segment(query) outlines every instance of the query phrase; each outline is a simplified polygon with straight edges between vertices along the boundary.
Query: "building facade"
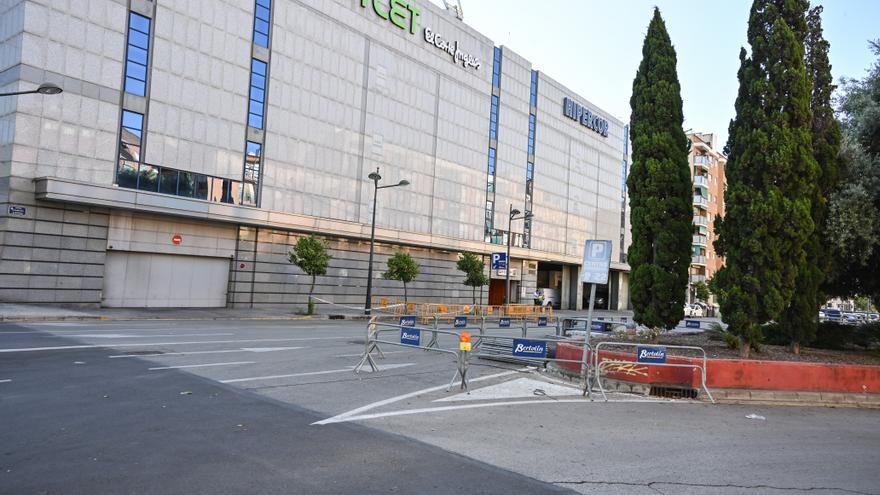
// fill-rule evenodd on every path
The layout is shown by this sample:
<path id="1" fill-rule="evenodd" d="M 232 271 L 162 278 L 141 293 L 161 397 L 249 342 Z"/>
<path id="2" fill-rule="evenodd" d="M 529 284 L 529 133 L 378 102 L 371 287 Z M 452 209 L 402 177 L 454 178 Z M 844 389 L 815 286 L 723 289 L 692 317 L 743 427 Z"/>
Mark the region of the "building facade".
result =
<path id="1" fill-rule="evenodd" d="M 690 269 L 690 280 L 688 300 L 695 303 L 698 299 L 693 285 L 701 282 L 707 283 L 721 267 L 725 261 L 716 252 L 713 245 L 716 238 L 714 226 L 716 217 L 724 215 L 724 193 L 726 186 L 725 170 L 726 156 L 717 149 L 716 136 L 712 134 L 698 133 L 688 133 L 691 148 L 689 158 L 694 188 L 693 204 L 694 212 L 694 227 L 692 247 L 692 263 Z M 712 296 L 705 303 L 717 309 L 716 297 Z"/>
<path id="2" fill-rule="evenodd" d="M 579 277 L 585 239 L 609 239 L 615 247 L 609 284 L 599 289 L 605 307 L 624 308 L 628 305 L 625 179 L 627 157 L 625 124 L 534 67 L 510 49 L 499 46 L 428 0 L 215 0 L 208 9 L 200 2 L 161 0 L 90 0 L 82 2 L 11 0 L 0 6 L 0 92 L 24 90 L 53 81 L 65 90 L 58 96 L 28 95 L 0 98 L 0 300 L 128 307 L 174 306 L 237 307 L 305 305 L 310 279 L 288 262 L 288 249 L 304 234 L 326 238 L 333 257 L 327 277 L 319 277 L 315 296 L 344 305 L 364 307 L 371 219 L 375 213 L 377 245 L 373 289 L 377 300 L 402 296 L 400 284 L 380 279 L 388 256 L 399 250 L 409 251 L 421 265 L 421 274 L 409 288 L 410 299 L 466 303 L 472 296 L 455 264 L 460 252 L 471 251 L 489 257 L 511 243 L 512 302 L 523 301 L 539 286 L 559 289 L 563 308 L 582 308 L 585 293 Z M 502 302 L 504 270 L 488 270 L 493 283 L 481 293 L 482 302 Z M 379 171 L 384 186 L 406 179 L 409 186 L 378 190 L 376 212 L 372 211 L 374 188 L 368 174 Z M 511 208 L 534 215 L 508 225 Z"/>

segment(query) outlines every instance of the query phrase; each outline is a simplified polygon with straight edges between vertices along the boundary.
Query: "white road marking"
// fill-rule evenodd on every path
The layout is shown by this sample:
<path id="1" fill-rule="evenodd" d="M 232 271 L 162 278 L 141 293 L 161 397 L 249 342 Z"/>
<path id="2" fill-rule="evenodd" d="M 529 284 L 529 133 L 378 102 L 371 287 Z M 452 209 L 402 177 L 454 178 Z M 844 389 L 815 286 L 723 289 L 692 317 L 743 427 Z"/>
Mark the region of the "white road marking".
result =
<path id="1" fill-rule="evenodd" d="M 7 383 L 13 381 L 10 379 L 0 379 L 0 383 Z"/>
<path id="2" fill-rule="evenodd" d="M 107 338 L 111 339 L 126 338 L 144 338 L 167 337 L 180 337 L 203 336 L 231 336 L 235 333 L 198 333 L 194 334 L 171 334 L 149 335 L 114 334 L 66 334 L 65 337 L 86 338 Z"/>
<path id="3" fill-rule="evenodd" d="M 198 341 L 176 342 L 142 343 L 134 343 L 103 345 L 80 345 L 24 348 L 0 349 L 0 353 L 29 352 L 39 351 L 62 350 L 81 349 L 129 347 L 143 347 L 167 345 L 183 345 L 206 344 L 233 343 L 256 342 L 279 342 L 323 340 L 349 339 L 353 337 L 348 336 L 343 337 L 327 337 L 305 338 L 254 339 L 234 340 Z"/>
<path id="4" fill-rule="evenodd" d="M 581 399 L 563 399 L 506 401 L 489 403 L 458 405 L 393 411 L 381 413 L 377 413 L 341 418 L 336 417 L 314 423 L 312 425 L 322 425 L 345 422 L 365 420 L 387 417 L 429 413 L 467 409 L 542 404 L 585 403 L 592 403 L 589 399 L 583 398 Z M 659 400 L 652 400 L 625 399 L 612 401 L 616 403 L 691 403 L 693 402 L 679 401 L 672 402 Z"/>
<path id="5" fill-rule="evenodd" d="M 256 377 L 234 379 L 220 380 L 221 383 L 236 383 L 286 378 L 318 375 L 351 372 L 354 368 L 354 366 L 350 366 L 342 369 L 328 370 L 324 371 L 310 372 L 280 375 L 275 375 Z M 399 364 L 388 364 L 383 366 L 381 370 L 395 369 L 414 365 L 415 363 L 401 363 Z"/>
<path id="6" fill-rule="evenodd" d="M 251 364 L 255 364 L 255 362 L 249 362 L 237 362 L 215 363 L 188 365 L 173 366 L 159 367 L 147 368 L 151 371 L 176 369 L 193 368 L 210 367 L 225 366 L 236 365 Z"/>
<path id="7" fill-rule="evenodd" d="M 396 402 L 424 394 L 446 389 L 448 385 L 441 385 L 432 387 L 405 394 L 400 395 L 372 403 L 312 424 L 313 425 L 320 425 L 329 424 L 342 421 L 347 418 L 352 417 L 363 412 Z M 528 370 L 528 368 L 523 368 L 518 370 L 513 370 L 480 377 L 468 380 L 468 383 L 473 383 L 519 373 Z"/>
<path id="8" fill-rule="evenodd" d="M 354 357 L 361 357 L 363 356 L 363 352 L 355 354 L 344 354 L 334 356 L 337 358 Z M 391 354 L 411 352 L 413 351 L 409 350 L 399 350 L 397 351 L 383 351 L 383 354 Z"/>
<path id="9" fill-rule="evenodd" d="M 224 350 L 198 351 L 165 353 L 145 354 L 133 354 L 115 355 L 107 356 L 110 358 L 134 358 L 151 357 L 174 356 L 178 356 L 202 354 L 218 354 L 244 352 L 265 352 L 302 349 L 305 347 L 279 347 L 275 348 L 247 348 Z"/>
<path id="10" fill-rule="evenodd" d="M 506 400 L 520 398 L 550 397 L 574 396 L 582 393 L 580 388 L 569 385 L 561 385 L 524 377 L 480 388 L 468 393 L 460 393 L 455 395 L 434 400 L 433 402 L 478 401 L 499 400 Z M 535 391 L 540 391 L 541 395 L 537 395 Z"/>

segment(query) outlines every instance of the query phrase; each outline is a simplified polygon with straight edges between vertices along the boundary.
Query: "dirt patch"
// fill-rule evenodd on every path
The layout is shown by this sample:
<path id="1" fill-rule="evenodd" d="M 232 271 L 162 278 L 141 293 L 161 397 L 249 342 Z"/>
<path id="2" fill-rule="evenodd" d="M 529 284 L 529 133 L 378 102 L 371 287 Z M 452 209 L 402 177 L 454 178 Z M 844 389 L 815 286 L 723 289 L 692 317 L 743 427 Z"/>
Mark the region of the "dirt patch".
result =
<path id="1" fill-rule="evenodd" d="M 831 350 L 807 348 L 802 348 L 800 356 L 792 354 L 787 346 L 761 345 L 761 351 L 757 352 L 753 349 L 750 355 L 750 359 L 757 360 L 782 361 L 845 364 L 880 365 L 880 350 Z M 685 345 L 702 347 L 706 351 L 708 358 L 733 359 L 740 359 L 739 350 L 730 350 L 724 342 L 709 339 L 706 333 L 698 334 L 665 334 L 660 336 L 654 344 L 665 345 Z M 591 340 L 593 344 L 602 341 L 620 341 L 612 336 L 596 338 L 595 333 Z"/>

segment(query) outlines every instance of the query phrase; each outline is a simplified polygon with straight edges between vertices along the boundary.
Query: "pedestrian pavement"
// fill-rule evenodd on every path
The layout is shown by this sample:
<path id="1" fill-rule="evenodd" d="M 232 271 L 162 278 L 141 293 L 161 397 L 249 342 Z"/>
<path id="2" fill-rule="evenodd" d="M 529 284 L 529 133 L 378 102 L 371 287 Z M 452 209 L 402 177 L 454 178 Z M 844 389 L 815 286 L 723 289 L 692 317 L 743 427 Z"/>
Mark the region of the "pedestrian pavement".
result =
<path id="1" fill-rule="evenodd" d="M 316 309 L 316 314 L 310 317 L 290 308 L 168 308 L 106 308 L 70 307 L 54 305 L 6 303 L 0 303 L 0 321 L 80 321 L 103 320 L 155 320 L 159 319 L 180 320 L 250 320 L 255 319 L 278 320 L 327 319 L 365 319 L 366 317 L 359 311 L 343 307 L 326 307 L 320 304 Z M 610 311 L 596 310 L 593 317 L 626 317 L 632 319 L 632 311 Z M 573 317 L 587 317 L 587 310 L 581 311 L 559 310 L 554 312 L 554 316 L 562 319 Z"/>

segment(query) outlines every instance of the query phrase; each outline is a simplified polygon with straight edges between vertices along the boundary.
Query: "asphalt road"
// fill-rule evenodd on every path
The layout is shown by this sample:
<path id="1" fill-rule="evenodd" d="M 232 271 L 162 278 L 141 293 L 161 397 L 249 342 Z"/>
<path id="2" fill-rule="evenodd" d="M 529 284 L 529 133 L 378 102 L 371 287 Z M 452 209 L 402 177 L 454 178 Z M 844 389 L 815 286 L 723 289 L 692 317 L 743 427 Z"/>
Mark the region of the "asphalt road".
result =
<path id="1" fill-rule="evenodd" d="M 614 395 L 610 403 L 590 402 L 563 384 L 515 366 L 475 360 L 471 370 L 471 395 L 445 390 L 456 368 L 449 356 L 385 346 L 379 372 L 355 375 L 351 370 L 363 349 L 364 324 L 347 322 L 209 321 L 141 321 L 0 325 L 0 493 L 646 493 L 680 494 L 787 493 L 878 493 L 876 468 L 880 463 L 880 412 L 871 410 L 707 405 Z M 753 412 L 766 419 L 746 419 Z"/>

